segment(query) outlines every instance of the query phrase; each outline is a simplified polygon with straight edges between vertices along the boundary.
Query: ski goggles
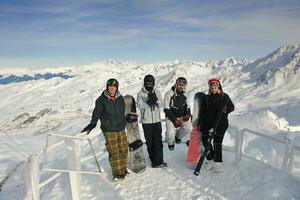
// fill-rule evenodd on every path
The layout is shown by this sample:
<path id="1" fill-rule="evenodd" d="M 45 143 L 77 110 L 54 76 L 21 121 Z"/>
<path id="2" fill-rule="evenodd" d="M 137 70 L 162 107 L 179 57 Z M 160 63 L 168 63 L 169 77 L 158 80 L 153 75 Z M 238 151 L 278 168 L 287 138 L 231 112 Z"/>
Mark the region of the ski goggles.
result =
<path id="1" fill-rule="evenodd" d="M 186 78 L 182 77 L 178 77 L 180 78 L 177 78 L 176 83 L 178 85 L 186 85 L 187 83 L 187 82 Z"/>
<path id="2" fill-rule="evenodd" d="M 112 78 L 113 79 L 109 79 L 106 84 L 108 86 L 113 86 L 118 87 L 119 85 L 118 81 L 117 80 Z"/>

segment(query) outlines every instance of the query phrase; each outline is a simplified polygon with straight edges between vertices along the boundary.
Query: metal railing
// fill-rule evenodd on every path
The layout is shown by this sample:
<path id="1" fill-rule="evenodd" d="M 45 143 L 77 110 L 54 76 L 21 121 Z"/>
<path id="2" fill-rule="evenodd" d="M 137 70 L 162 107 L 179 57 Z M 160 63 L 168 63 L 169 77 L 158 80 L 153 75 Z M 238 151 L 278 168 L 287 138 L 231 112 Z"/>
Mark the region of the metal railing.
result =
<path id="1" fill-rule="evenodd" d="M 227 131 L 228 134 L 225 134 L 225 137 L 231 137 L 234 141 L 234 146 L 228 146 L 225 144 L 223 144 L 223 150 L 228 151 L 235 153 L 235 162 L 239 163 L 243 157 L 260 163 L 266 164 L 272 167 L 276 168 L 285 172 L 289 175 L 296 180 L 300 182 L 300 147 L 294 144 L 287 140 L 283 139 L 276 138 L 276 137 L 260 133 L 247 129 L 240 130 L 235 126 L 230 126 Z M 267 141 L 269 142 L 260 142 L 263 140 Z"/>
<path id="2" fill-rule="evenodd" d="M 68 173 L 71 186 L 72 200 L 80 200 L 80 184 L 81 174 L 89 174 L 98 175 L 102 172 L 94 149 L 90 138 L 86 136 L 84 138 L 81 133 L 75 136 L 52 133 L 49 133 L 47 137 L 52 136 L 64 138 L 63 140 L 57 142 L 52 145 L 47 147 L 42 151 L 34 154 L 29 157 L 26 168 L 27 180 L 26 188 L 27 194 L 31 196 L 33 200 L 39 200 L 40 196 L 40 190 L 44 187 L 51 182 L 55 180 L 63 174 L 61 173 Z M 40 157 L 44 156 L 52 150 L 64 144 L 66 144 L 67 155 L 68 165 L 68 169 L 46 168 L 40 168 L 39 161 Z M 81 148 L 78 140 L 87 140 L 93 155 L 82 159 L 80 159 Z M 81 163 L 93 158 L 95 160 L 97 167 L 97 171 L 85 171 L 81 170 Z M 40 174 L 42 171 L 47 172 L 57 172 L 43 182 L 40 182 Z"/>
<path id="3" fill-rule="evenodd" d="M 28 161 L 27 171 L 29 183 L 26 191 L 31 195 L 33 200 L 38 200 L 40 195 L 40 189 L 59 177 L 63 173 L 69 173 L 72 195 L 73 200 L 80 200 L 80 174 L 94 174 L 99 175 L 101 172 L 100 166 L 97 160 L 97 155 L 95 152 L 90 139 L 86 136 L 84 137 L 80 134 L 74 136 L 51 133 L 47 135 L 52 136 L 61 137 L 65 139 L 50 146 L 45 150 L 36 154 L 31 155 Z M 269 165 L 283 171 L 300 183 L 300 147 L 294 144 L 289 141 L 260 133 L 247 129 L 240 130 L 237 126 L 229 126 L 225 137 L 230 137 L 231 145 L 223 145 L 224 150 L 234 153 L 235 155 L 234 159 L 236 163 L 239 163 L 243 157 L 258 162 Z M 61 169 L 47 168 L 39 169 L 39 157 L 43 156 L 49 151 L 63 144 L 66 143 L 67 145 L 68 169 Z M 93 155 L 91 156 L 80 159 L 80 149 L 77 140 L 87 140 Z M 97 165 L 98 172 L 86 171 L 82 171 L 80 167 L 80 163 L 91 159 L 94 158 Z M 271 143 L 277 143 L 276 149 L 271 147 L 271 153 L 274 153 L 273 157 L 265 154 L 263 145 L 267 145 L 264 149 L 270 150 L 271 145 L 266 144 L 266 142 L 260 144 L 259 141 L 264 139 Z M 40 184 L 40 171 L 51 172 L 58 172 Z M 279 144 L 281 147 L 281 152 L 282 156 L 277 156 L 277 150 Z M 273 160 L 278 158 L 282 158 L 278 162 Z M 251 136 L 258 137 L 251 140 Z M 248 144 L 254 142 L 253 144 Z"/>

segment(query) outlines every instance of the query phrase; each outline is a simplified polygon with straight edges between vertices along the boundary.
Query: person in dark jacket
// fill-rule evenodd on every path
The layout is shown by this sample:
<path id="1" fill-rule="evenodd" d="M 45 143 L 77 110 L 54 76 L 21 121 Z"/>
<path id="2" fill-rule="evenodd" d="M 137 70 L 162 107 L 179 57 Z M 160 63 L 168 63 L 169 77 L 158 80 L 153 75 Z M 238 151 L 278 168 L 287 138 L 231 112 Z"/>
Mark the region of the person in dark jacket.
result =
<path id="1" fill-rule="evenodd" d="M 202 133 L 202 142 L 205 148 L 210 148 L 211 150 L 209 154 L 208 154 L 206 158 L 208 161 L 206 168 L 215 172 L 223 172 L 224 170 L 222 156 L 222 146 L 224 135 L 228 127 L 228 114 L 234 110 L 234 105 L 231 100 L 228 94 L 224 93 L 219 80 L 215 78 L 208 80 L 209 89 L 208 94 L 204 98 L 202 102 L 201 109 L 201 114 L 199 118 L 199 126 Z M 213 131 L 215 134 L 213 140 L 213 145 L 208 142 L 209 137 L 213 137 L 212 136 Z M 216 126 L 217 116 L 220 112 L 221 116 L 218 126 Z M 213 130 L 213 129 L 215 125 L 217 130 Z"/>
<path id="2" fill-rule="evenodd" d="M 184 136 L 191 132 L 192 128 L 190 107 L 189 106 L 187 97 L 185 93 L 187 82 L 186 78 L 182 77 L 178 77 L 175 84 L 165 95 L 164 100 L 164 110 L 166 118 L 166 142 L 167 140 L 169 151 L 173 151 L 175 147 L 175 143 L 179 144 Z"/>
<path id="3" fill-rule="evenodd" d="M 81 131 L 84 132 L 86 131 L 88 135 L 92 129 L 96 127 L 98 121 L 100 118 L 101 125 L 101 129 L 104 135 L 106 142 L 106 147 L 108 151 L 109 155 L 109 161 L 112 169 L 113 181 L 124 180 L 127 172 L 127 163 L 128 147 L 127 138 L 125 130 L 126 123 L 125 118 L 125 105 L 124 98 L 118 90 L 119 84 L 117 80 L 112 78 L 108 80 L 106 84 L 106 88 L 98 98 L 95 103 L 95 107 L 93 111 L 92 118 L 89 125 L 88 125 Z"/>
<path id="4" fill-rule="evenodd" d="M 144 84 L 141 90 L 137 95 L 137 104 L 141 114 L 141 118 L 144 134 L 146 141 L 147 149 L 151 163 L 152 168 L 166 167 L 167 163 L 164 162 L 163 157 L 162 131 L 161 118 L 160 114 L 160 110 L 162 107 L 162 99 L 160 91 L 155 87 L 155 79 L 153 75 L 149 74 L 144 77 Z"/>

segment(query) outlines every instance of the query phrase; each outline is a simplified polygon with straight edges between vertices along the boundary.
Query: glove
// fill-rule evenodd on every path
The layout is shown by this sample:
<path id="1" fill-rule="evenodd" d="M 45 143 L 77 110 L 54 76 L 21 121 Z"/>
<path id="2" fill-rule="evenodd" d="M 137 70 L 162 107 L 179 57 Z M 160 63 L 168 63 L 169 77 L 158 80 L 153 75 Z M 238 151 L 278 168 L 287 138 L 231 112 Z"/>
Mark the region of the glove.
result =
<path id="1" fill-rule="evenodd" d="M 185 111 L 183 116 L 182 117 L 183 121 L 188 121 L 191 116 L 190 108 L 187 108 L 186 111 Z"/>
<path id="2" fill-rule="evenodd" d="M 175 121 L 172 121 L 176 129 L 177 128 L 181 126 L 181 121 L 180 121 L 176 119 Z"/>
<path id="3" fill-rule="evenodd" d="M 155 93 L 151 93 L 151 91 L 148 95 L 146 103 L 150 106 L 157 105 L 159 104 L 156 103 L 158 99 Z"/>
<path id="4" fill-rule="evenodd" d="M 96 127 L 96 124 L 89 124 L 80 132 L 87 132 L 87 136 L 89 134 L 92 129 Z"/>
<path id="5" fill-rule="evenodd" d="M 213 135 L 214 129 L 212 128 L 211 128 L 208 130 L 208 134 L 211 138 Z"/>
<path id="6" fill-rule="evenodd" d="M 182 121 L 188 121 L 190 117 L 190 114 L 187 114 L 183 115 L 182 119 L 184 120 Z"/>

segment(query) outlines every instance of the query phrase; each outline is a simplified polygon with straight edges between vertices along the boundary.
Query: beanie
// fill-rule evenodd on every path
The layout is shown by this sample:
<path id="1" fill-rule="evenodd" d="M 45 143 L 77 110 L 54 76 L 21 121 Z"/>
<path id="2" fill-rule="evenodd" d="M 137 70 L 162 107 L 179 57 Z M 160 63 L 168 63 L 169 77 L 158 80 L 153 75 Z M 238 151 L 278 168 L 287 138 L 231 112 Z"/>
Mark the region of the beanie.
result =
<path id="1" fill-rule="evenodd" d="M 209 79 L 208 84 L 210 88 L 211 86 L 216 84 L 221 91 L 222 89 L 222 87 L 220 82 L 218 78 L 211 78 L 213 79 Z"/>
<path id="2" fill-rule="evenodd" d="M 155 82 L 155 79 L 153 75 L 149 74 L 145 76 L 144 79 L 144 85 L 148 82 L 153 82 L 153 86 Z"/>
<path id="3" fill-rule="evenodd" d="M 108 86 L 112 86 L 113 85 L 117 87 L 117 91 L 118 90 L 119 84 L 117 80 L 113 78 L 111 78 L 107 80 L 106 85 L 106 89 L 108 89 Z"/>

